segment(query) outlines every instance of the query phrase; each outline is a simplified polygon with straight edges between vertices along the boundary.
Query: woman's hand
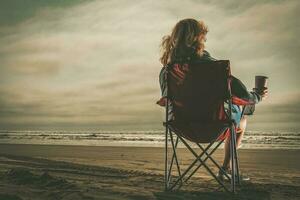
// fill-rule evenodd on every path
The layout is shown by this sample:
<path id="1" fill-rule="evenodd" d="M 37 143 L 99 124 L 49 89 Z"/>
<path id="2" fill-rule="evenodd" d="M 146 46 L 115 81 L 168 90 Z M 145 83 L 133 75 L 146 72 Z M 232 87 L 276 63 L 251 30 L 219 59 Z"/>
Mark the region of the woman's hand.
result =
<path id="1" fill-rule="evenodd" d="M 257 93 L 262 96 L 262 100 L 265 100 L 268 96 L 268 88 L 264 88 L 259 90 L 260 89 L 254 88 L 253 87 L 253 91 Z"/>

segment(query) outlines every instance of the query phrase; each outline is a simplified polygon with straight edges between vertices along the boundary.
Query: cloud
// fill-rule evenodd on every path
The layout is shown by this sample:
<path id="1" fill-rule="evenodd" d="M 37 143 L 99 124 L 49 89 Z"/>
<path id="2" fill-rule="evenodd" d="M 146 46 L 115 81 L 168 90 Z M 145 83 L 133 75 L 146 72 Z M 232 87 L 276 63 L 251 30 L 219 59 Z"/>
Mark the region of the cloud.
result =
<path id="1" fill-rule="evenodd" d="M 261 129 L 266 130 L 281 130 L 298 131 L 300 128 L 299 122 L 300 118 L 299 116 L 300 108 L 300 95 L 299 91 L 297 92 L 283 92 L 280 94 L 274 95 L 270 95 L 269 99 L 256 106 L 256 110 L 254 115 L 248 118 L 249 120 L 249 128 L 253 130 L 257 130 Z"/>
<path id="2" fill-rule="evenodd" d="M 180 19 L 190 17 L 204 20 L 209 26 L 207 49 L 215 58 L 231 60 L 233 73 L 243 81 L 249 88 L 253 87 L 255 74 L 267 75 L 270 79 L 270 99 L 257 107 L 257 116 L 250 119 L 253 129 L 271 127 L 269 123 L 283 121 L 272 128 L 289 127 L 300 128 L 296 124 L 298 114 L 292 110 L 298 102 L 288 96 L 297 96 L 299 81 L 298 77 L 299 71 L 298 63 L 299 45 L 298 36 L 300 32 L 297 25 L 299 1 L 245 1 L 241 2 L 231 1 L 184 1 L 176 0 L 172 4 L 168 1 L 78 1 L 62 5 L 60 1 L 42 4 L 32 2 L 25 7 L 10 4 L 20 13 L 17 17 L 3 11 L 6 20 L 0 20 L 0 58 L 0 93 L 0 126 L 5 128 L 56 127 L 95 127 L 111 129 L 115 127 L 133 129 L 151 128 L 160 129 L 163 111 L 154 104 L 160 94 L 158 82 L 158 76 L 161 65 L 159 61 L 159 46 L 162 36 L 169 34 L 175 23 Z M 276 120 L 272 111 L 278 112 Z"/>

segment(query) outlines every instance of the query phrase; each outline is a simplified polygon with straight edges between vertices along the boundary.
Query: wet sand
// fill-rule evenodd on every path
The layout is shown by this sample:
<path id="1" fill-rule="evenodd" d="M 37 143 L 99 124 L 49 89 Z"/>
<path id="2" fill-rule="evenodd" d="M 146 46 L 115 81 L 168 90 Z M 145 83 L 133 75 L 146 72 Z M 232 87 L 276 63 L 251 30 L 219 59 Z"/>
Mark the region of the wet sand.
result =
<path id="1" fill-rule="evenodd" d="M 248 175 L 252 180 L 242 183 L 234 197 L 222 190 L 217 190 L 216 183 L 207 173 L 204 169 L 200 169 L 192 180 L 178 191 L 165 192 L 163 183 L 164 155 L 164 148 L 134 147 L 110 147 L 88 146 L 42 145 L 0 144 L 0 199 L 70 199 L 74 200 L 79 199 L 300 199 L 300 150 L 239 150 L 241 173 Z M 193 156 L 184 149 L 180 149 L 178 153 L 182 159 L 180 161 L 184 168 L 194 160 Z M 216 160 L 222 161 L 223 150 L 218 150 L 215 156 Z M 213 171 L 217 173 L 216 166 Z"/>

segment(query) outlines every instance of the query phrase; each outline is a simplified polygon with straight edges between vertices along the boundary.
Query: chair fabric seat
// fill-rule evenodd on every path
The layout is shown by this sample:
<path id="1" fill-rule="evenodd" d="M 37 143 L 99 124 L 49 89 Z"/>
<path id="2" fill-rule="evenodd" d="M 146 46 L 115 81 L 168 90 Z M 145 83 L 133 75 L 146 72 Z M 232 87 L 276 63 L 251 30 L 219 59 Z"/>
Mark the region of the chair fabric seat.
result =
<path id="1" fill-rule="evenodd" d="M 230 126 L 230 122 L 220 122 L 220 121 L 200 123 L 198 122 L 178 122 L 174 120 L 168 122 L 168 127 L 181 136 L 186 139 L 187 139 L 192 142 L 199 143 L 209 143 L 215 140 L 221 140 L 227 137 L 229 133 L 228 132 Z"/>

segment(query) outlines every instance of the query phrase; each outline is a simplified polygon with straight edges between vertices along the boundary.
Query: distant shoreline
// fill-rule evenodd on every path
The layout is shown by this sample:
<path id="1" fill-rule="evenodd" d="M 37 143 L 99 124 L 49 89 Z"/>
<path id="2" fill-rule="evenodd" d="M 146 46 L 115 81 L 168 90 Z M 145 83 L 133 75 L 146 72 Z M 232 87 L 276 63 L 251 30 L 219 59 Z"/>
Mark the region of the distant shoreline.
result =
<path id="1" fill-rule="evenodd" d="M 32 144 L 55 145 L 69 145 L 92 146 L 120 146 L 151 147 L 164 147 L 165 136 L 163 131 L 151 131 L 124 131 L 120 132 L 116 131 L 0 131 L 0 143 L 5 144 Z M 300 132 L 286 132 L 274 131 L 270 132 L 262 131 L 246 131 L 242 144 L 242 149 L 300 149 Z"/>

